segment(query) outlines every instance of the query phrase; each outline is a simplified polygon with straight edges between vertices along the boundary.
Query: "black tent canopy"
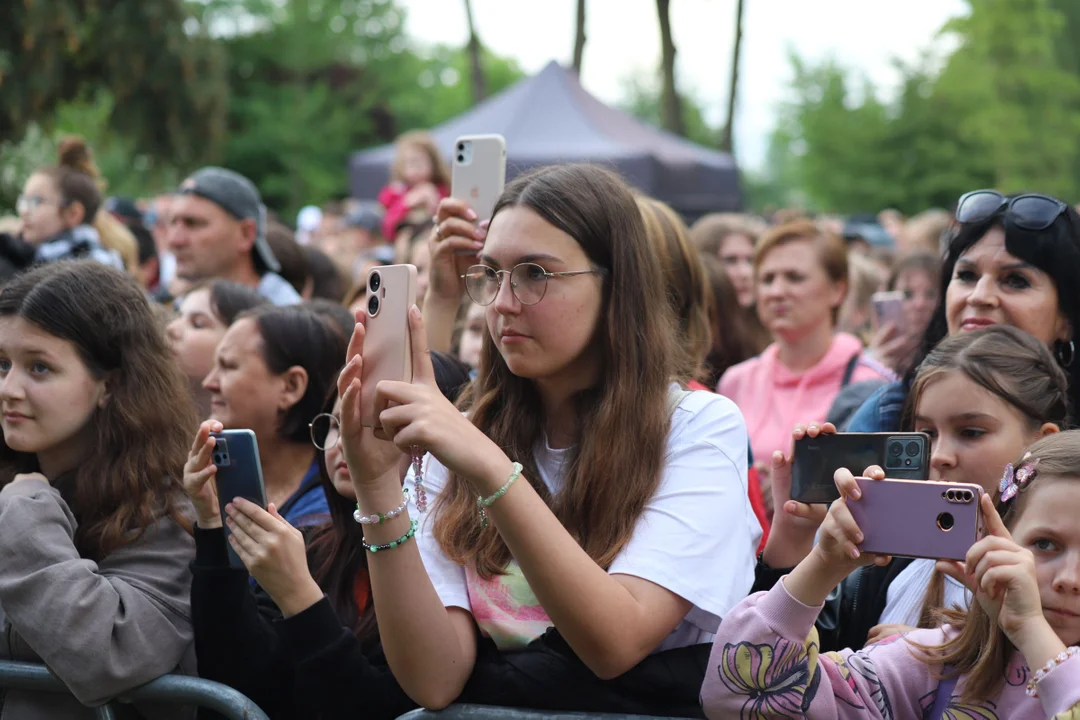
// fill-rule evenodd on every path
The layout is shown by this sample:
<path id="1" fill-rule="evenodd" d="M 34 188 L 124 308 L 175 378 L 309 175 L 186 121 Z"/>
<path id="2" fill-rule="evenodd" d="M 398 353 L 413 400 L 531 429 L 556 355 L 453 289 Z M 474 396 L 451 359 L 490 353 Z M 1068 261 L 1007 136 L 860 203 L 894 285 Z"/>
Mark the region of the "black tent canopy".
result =
<path id="1" fill-rule="evenodd" d="M 575 74 L 553 61 L 535 76 L 523 80 L 467 112 L 430 130 L 431 135 L 449 158 L 456 138 L 466 134 L 499 133 L 507 141 L 507 179 L 537 166 L 563 162 L 593 162 L 611 167 L 642 191 L 667 203 L 690 220 L 708 212 L 737 210 L 742 206 L 737 171 L 731 156 L 646 125 L 631 116 L 602 103 L 582 88 Z M 350 160 L 350 187 L 353 197 L 374 198 L 387 181 L 393 154 L 392 144 L 356 152 Z"/>

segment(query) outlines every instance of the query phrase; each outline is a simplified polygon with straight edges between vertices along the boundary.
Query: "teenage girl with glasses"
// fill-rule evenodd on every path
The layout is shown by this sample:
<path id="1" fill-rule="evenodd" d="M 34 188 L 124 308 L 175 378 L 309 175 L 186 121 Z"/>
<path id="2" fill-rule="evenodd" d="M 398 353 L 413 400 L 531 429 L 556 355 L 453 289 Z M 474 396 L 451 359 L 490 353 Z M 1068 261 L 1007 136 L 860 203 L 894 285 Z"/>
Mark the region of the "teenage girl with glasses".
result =
<path id="1" fill-rule="evenodd" d="M 630 189 L 612 174 L 591 166 L 554 166 L 513 181 L 496 205 L 477 268 L 461 272 L 471 299 L 486 305 L 487 329 L 477 377 L 464 401 L 464 415 L 433 389 L 421 313 L 410 313 L 415 382 L 378 384 L 381 430 L 361 428 L 358 404 L 365 328 L 358 323 L 339 387 L 343 394 L 342 441 L 362 517 L 376 611 L 389 664 L 405 692 L 426 708 L 442 708 L 458 698 L 481 656 L 490 650 L 507 655 L 559 638 L 591 680 L 617 678 L 658 651 L 707 643 L 722 616 L 750 586 L 759 527 L 747 501 L 745 427 L 733 403 L 707 392 L 686 393 L 671 381 L 676 372 L 671 313 L 654 254 Z M 417 446 L 425 455 L 421 477 L 410 472 L 407 512 L 381 523 L 369 519 L 404 505 L 394 462 L 400 450 Z M 442 202 L 436 236 L 474 242 L 460 202 Z M 536 701 L 569 707 L 585 701 L 563 692 Z M 504 693 L 490 703 L 522 704 Z M 687 694 L 696 702 L 693 676 Z"/>

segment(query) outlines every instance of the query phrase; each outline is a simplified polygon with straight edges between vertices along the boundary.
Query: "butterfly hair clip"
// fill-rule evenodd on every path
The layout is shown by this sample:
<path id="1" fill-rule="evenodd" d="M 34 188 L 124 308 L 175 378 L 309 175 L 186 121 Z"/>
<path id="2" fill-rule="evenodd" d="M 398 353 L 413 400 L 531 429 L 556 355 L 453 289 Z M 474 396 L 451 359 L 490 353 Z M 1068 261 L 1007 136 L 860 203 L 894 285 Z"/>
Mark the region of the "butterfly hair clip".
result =
<path id="1" fill-rule="evenodd" d="M 1015 471 L 1011 463 L 1007 465 L 999 485 L 1000 499 L 1002 503 L 1008 502 L 1013 498 L 1036 477 L 1036 469 L 1039 463 L 1039 458 L 1026 459 Z"/>

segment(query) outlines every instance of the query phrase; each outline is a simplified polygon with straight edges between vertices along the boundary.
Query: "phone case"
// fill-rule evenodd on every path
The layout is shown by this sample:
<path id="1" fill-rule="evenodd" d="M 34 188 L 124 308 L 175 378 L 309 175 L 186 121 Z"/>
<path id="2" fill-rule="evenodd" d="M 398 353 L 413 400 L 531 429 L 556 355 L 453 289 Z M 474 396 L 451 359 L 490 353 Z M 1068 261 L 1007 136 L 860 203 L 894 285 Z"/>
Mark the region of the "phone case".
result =
<path id="1" fill-rule="evenodd" d="M 795 443 L 792 472 L 791 498 L 799 502 L 830 504 L 839 497 L 833 478 L 835 471 L 841 467 L 846 468 L 854 474 L 862 473 L 868 466 L 877 465 L 883 468 L 889 476 L 900 479 L 923 480 L 929 476 L 930 441 L 926 433 L 838 433 L 820 435 L 815 438 L 806 437 Z"/>
<path id="2" fill-rule="evenodd" d="M 360 401 L 363 426 L 378 427 L 378 415 L 381 409 L 375 406 L 377 384 L 384 380 L 412 382 L 412 364 L 408 314 L 410 308 L 416 304 L 416 287 L 417 269 L 411 265 L 392 265 L 373 268 L 367 278 L 365 305 L 366 314 Z M 372 282 L 374 276 L 378 276 L 378 282 Z"/>
<path id="3" fill-rule="evenodd" d="M 974 484 L 886 479 L 881 481 L 857 478 L 862 495 L 858 500 L 848 499 L 848 506 L 865 539 L 859 546 L 861 551 L 902 557 L 963 560 L 971 546 L 979 539 L 981 531 L 980 499 L 984 489 Z"/>
<path id="4" fill-rule="evenodd" d="M 265 509 L 267 505 L 261 464 L 256 437 L 252 430 L 239 429 L 210 434 L 217 440 L 212 455 L 212 461 L 217 467 L 215 479 L 219 503 L 219 510 L 224 524 L 226 516 L 225 506 L 237 497 L 247 499 Z M 230 565 L 241 569 L 244 565 L 229 543 L 228 552 Z M 224 527 L 227 540 L 230 533 L 227 523 Z"/>
<path id="5" fill-rule="evenodd" d="M 468 202 L 480 220 L 490 219 L 494 207 L 504 188 L 506 171 L 506 145 L 503 136 L 495 134 L 461 136 L 456 140 L 453 155 L 451 196 Z"/>
<path id="6" fill-rule="evenodd" d="M 876 322 L 878 327 L 891 323 L 899 327 L 903 320 L 903 306 L 904 296 L 902 292 L 896 291 L 874 293 L 871 300 Z"/>

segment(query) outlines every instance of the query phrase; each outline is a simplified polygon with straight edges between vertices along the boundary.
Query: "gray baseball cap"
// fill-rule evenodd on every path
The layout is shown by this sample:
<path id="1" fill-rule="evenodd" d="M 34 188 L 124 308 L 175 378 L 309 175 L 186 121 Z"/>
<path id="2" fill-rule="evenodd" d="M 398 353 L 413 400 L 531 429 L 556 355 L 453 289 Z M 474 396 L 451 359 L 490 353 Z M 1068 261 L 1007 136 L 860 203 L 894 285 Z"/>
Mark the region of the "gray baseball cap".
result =
<path id="1" fill-rule="evenodd" d="M 257 232 L 254 247 L 257 270 L 261 264 L 263 271 L 276 272 L 280 271 L 280 265 L 266 239 L 266 208 L 262 203 L 259 191 L 249 179 L 233 171 L 218 167 L 206 167 L 197 171 L 182 183 L 179 190 L 180 194 L 196 195 L 216 204 L 238 220 L 252 219 L 256 221 Z"/>

